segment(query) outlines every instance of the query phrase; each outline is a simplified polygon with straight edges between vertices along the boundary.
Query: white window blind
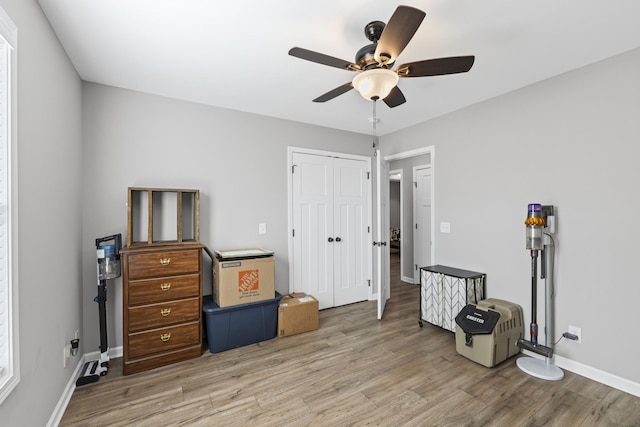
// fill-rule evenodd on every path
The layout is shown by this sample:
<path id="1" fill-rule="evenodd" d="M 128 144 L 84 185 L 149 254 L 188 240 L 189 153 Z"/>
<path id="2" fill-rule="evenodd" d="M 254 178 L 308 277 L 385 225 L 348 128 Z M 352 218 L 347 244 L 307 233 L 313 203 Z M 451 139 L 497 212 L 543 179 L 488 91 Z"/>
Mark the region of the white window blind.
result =
<path id="1" fill-rule="evenodd" d="M 17 284 L 12 273 L 13 258 L 12 247 L 12 233 L 13 229 L 12 212 L 12 203 L 14 199 L 12 193 L 12 148 L 13 140 L 11 129 L 13 110 L 13 105 L 11 97 L 13 85 L 12 78 L 12 67 L 15 56 L 14 48 L 17 34 L 15 26 L 1 7 L 0 10 L 0 404 L 18 383 L 19 377 L 17 354 L 17 318 L 15 310 L 17 310 Z"/>

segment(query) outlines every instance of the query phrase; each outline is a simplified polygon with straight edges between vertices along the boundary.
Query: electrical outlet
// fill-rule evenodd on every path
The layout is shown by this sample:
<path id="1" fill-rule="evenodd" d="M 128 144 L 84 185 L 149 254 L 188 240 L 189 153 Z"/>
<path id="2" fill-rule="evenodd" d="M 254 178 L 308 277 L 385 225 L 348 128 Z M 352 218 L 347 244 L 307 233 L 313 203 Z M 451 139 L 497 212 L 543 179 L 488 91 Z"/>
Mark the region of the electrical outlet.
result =
<path id="1" fill-rule="evenodd" d="M 260 223 L 259 226 L 259 234 L 266 234 L 266 224 L 264 223 Z"/>
<path id="2" fill-rule="evenodd" d="M 450 223 L 448 222 L 441 222 L 440 225 L 440 232 L 443 233 L 450 233 Z"/>
<path id="3" fill-rule="evenodd" d="M 581 328 L 569 325 L 568 328 L 568 332 L 576 336 L 577 336 L 577 340 L 574 341 L 581 344 Z"/>

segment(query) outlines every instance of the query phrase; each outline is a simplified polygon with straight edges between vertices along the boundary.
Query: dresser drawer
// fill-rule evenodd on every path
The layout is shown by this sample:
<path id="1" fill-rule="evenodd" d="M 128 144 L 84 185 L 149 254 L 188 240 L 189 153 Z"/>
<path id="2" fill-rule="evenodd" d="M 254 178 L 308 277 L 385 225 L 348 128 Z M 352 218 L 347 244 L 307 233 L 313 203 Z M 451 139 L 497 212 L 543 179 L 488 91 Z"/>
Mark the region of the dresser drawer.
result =
<path id="1" fill-rule="evenodd" d="M 128 305 L 136 305 L 147 304 L 193 297 L 200 295 L 200 275 L 196 273 L 188 275 L 167 277 L 153 279 L 133 280 L 128 283 Z"/>
<path id="2" fill-rule="evenodd" d="M 197 321 L 187 324 L 164 328 L 156 329 L 149 331 L 129 334 L 127 338 L 128 342 L 128 358 L 131 359 L 181 348 L 191 345 L 198 345 L 200 342 L 200 322 Z"/>
<path id="3" fill-rule="evenodd" d="M 161 328 L 173 325 L 199 320 L 200 303 L 200 299 L 198 297 L 190 299 L 164 302 L 156 304 L 134 307 L 128 309 L 128 318 L 129 332 L 138 332 L 147 329 Z"/>
<path id="4" fill-rule="evenodd" d="M 201 254 L 199 249 L 196 250 L 164 251 L 130 254 L 128 258 L 128 275 L 129 279 L 134 279 L 170 276 L 199 272 Z"/>

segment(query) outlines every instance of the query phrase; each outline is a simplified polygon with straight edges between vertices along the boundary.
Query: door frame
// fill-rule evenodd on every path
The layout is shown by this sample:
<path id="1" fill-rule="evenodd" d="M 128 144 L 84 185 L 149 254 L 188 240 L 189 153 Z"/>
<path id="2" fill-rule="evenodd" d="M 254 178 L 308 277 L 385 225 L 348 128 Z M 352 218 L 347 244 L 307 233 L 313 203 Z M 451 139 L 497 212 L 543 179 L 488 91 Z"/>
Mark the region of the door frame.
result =
<path id="1" fill-rule="evenodd" d="M 413 240 L 413 256 L 414 266 L 416 266 L 416 270 L 414 270 L 414 276 L 412 282 L 415 283 L 420 283 L 420 273 L 417 269 L 418 264 L 416 261 L 421 254 L 416 250 L 419 245 L 418 243 L 417 235 L 424 233 L 424 228 L 421 229 L 416 226 L 417 219 L 416 221 L 418 211 L 417 202 L 417 171 L 429 169 L 430 182 L 432 179 L 432 168 L 430 163 L 426 164 L 416 165 L 412 167 L 412 174 L 414 185 L 412 189 L 413 211 L 413 222 L 412 226 Z M 430 246 L 433 239 L 433 221 L 430 225 Z M 429 264 L 433 265 L 431 258 L 431 254 L 429 254 Z M 433 197 L 431 197 L 430 202 L 432 205 L 433 201 Z M 429 213 L 433 213 L 431 208 Z"/>
<path id="2" fill-rule="evenodd" d="M 432 198 L 431 213 L 431 220 L 432 240 L 430 258 L 432 266 L 436 264 L 436 255 L 437 237 L 435 226 L 436 198 L 435 188 L 436 172 L 436 159 L 435 146 L 431 145 L 425 147 L 384 156 L 384 159 L 389 162 L 400 160 L 427 154 L 430 154 L 430 162 L 432 174 L 431 177 L 431 194 Z"/>
<path id="3" fill-rule="evenodd" d="M 404 184 L 404 174 L 402 169 L 389 170 L 389 181 L 396 181 L 400 183 L 400 214 L 400 224 L 401 236 L 402 236 L 402 230 L 405 230 L 404 217 L 404 206 L 405 200 L 403 192 Z M 402 242 L 402 237 L 401 237 L 400 252 L 400 271 L 403 272 L 403 265 L 405 261 L 404 256 L 405 251 L 402 250 L 403 243 Z M 399 180 L 391 179 L 391 175 L 396 175 L 399 174 L 400 176 Z"/>
<path id="4" fill-rule="evenodd" d="M 288 237 L 287 241 L 288 249 L 289 272 L 288 289 L 289 294 L 293 289 L 294 266 L 293 223 L 293 192 L 292 171 L 294 166 L 293 159 L 293 153 L 300 153 L 314 155 L 356 160 L 365 161 L 368 169 L 368 191 L 370 203 L 367 221 L 368 221 L 368 232 L 371 243 L 373 240 L 373 206 L 371 202 L 373 198 L 372 171 L 372 164 L 371 157 L 359 155 L 291 146 L 287 146 L 287 211 L 288 223 L 287 227 Z M 364 255 L 368 263 L 367 269 L 369 276 L 369 300 L 373 300 L 373 254 L 372 245 L 369 245 L 368 253 Z"/>

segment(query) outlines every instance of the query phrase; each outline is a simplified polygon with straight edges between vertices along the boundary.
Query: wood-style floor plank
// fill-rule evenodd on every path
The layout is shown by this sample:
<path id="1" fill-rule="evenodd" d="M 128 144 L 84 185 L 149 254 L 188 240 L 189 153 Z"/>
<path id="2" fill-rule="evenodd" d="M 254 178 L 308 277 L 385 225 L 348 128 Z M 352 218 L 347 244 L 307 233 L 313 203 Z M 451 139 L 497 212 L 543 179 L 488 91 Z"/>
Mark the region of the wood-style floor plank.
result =
<path id="1" fill-rule="evenodd" d="M 395 426 L 640 426 L 640 398 L 631 395 L 568 372 L 562 381 L 550 382 L 531 377 L 519 370 L 513 357 L 493 368 L 487 368 L 461 356 L 456 352 L 454 334 L 427 323 L 419 328 L 419 286 L 400 282 L 399 257 L 395 253 L 392 262 L 392 290 L 383 321 L 376 320 L 376 303 L 371 301 L 320 311 L 320 329 L 299 335 L 275 339 L 215 354 L 206 351 L 200 358 L 125 377 L 122 373 L 121 359 L 112 360 L 109 374 L 96 383 L 76 388 L 61 421 L 62 426 Z"/>

